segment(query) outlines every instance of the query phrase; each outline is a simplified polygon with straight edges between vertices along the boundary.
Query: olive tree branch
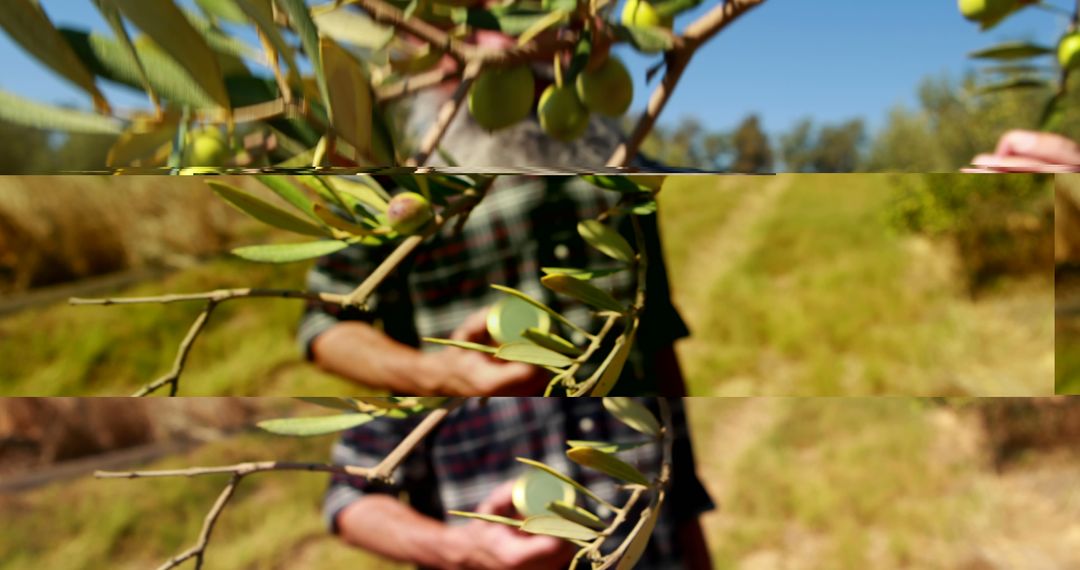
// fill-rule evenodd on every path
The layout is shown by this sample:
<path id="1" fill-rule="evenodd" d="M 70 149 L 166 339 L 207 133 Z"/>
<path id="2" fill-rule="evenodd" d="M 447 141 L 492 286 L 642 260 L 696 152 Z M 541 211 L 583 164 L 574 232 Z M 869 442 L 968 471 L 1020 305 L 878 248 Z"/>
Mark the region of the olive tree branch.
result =
<path id="1" fill-rule="evenodd" d="M 373 468 L 330 464 L 269 461 L 241 463 L 237 465 L 167 470 L 116 472 L 97 471 L 95 477 L 105 479 L 125 479 L 204 476 L 209 475 L 230 474 L 231 478 L 205 517 L 201 531 L 195 545 L 162 564 L 157 570 L 169 570 L 194 557 L 196 570 L 202 568 L 206 551 L 216 524 L 244 477 L 256 473 L 271 471 L 291 471 L 324 472 L 365 478 L 371 480 L 388 481 L 407 456 L 454 410 L 464 403 L 464 398 L 452 398 L 442 406 L 432 411 L 385 457 Z"/>
<path id="2" fill-rule="evenodd" d="M 114 298 L 93 299 L 73 298 L 69 299 L 70 305 L 94 305 L 105 306 L 127 304 L 167 304 L 180 302 L 205 301 L 205 306 L 190 327 L 187 334 L 180 345 L 172 367 L 169 372 L 136 391 L 132 396 L 139 397 L 148 395 L 167 385 L 169 386 L 169 396 L 176 396 L 179 386 L 179 380 L 194 342 L 205 327 L 214 309 L 222 302 L 239 298 L 269 297 L 317 300 L 329 303 L 340 303 L 344 296 L 333 294 L 286 290 L 260 289 L 224 289 L 205 293 L 187 294 L 176 294 L 151 297 Z"/>
<path id="3" fill-rule="evenodd" d="M 180 345 L 172 367 L 169 372 L 136 391 L 132 396 L 145 396 L 153 393 L 165 386 L 169 386 L 169 396 L 176 396 L 179 388 L 179 381 L 194 343 L 205 327 L 214 309 L 222 302 L 243 298 L 283 298 L 311 300 L 348 307 L 363 307 L 372 293 L 426 238 L 440 230 L 449 220 L 466 215 L 480 202 L 495 179 L 487 177 L 478 187 L 465 190 L 461 198 L 436 216 L 425 232 L 407 238 L 353 291 L 347 295 L 293 290 L 244 288 L 236 289 L 224 289 L 194 294 L 175 294 L 144 297 L 87 299 L 79 298 L 69 298 L 70 305 L 96 305 L 103 306 L 137 304 L 165 304 L 183 302 L 205 301 L 205 307 L 192 324 Z"/>
<path id="4" fill-rule="evenodd" d="M 671 51 L 665 54 L 666 66 L 665 75 L 650 97 L 645 113 L 640 117 L 628 140 L 618 146 L 607 162 L 607 166 L 626 167 L 636 154 L 672 95 L 680 79 L 696 50 L 743 14 L 766 0 L 726 0 L 709 11 L 688 26 Z"/>
<path id="5" fill-rule="evenodd" d="M 570 567 L 575 568 L 580 559 L 587 558 L 593 561 L 595 570 L 605 570 L 619 564 L 639 535 L 651 526 L 650 521 L 658 516 L 670 483 L 670 476 L 673 457 L 674 424 L 672 420 L 670 405 L 666 398 L 657 398 L 661 414 L 662 427 L 658 443 L 662 448 L 662 457 L 659 475 L 649 487 L 635 485 L 630 498 L 616 513 L 608 527 L 599 533 L 598 537 L 577 553 Z M 651 491 L 653 494 L 649 506 L 642 511 L 635 525 L 616 549 L 606 556 L 601 556 L 600 551 L 605 541 L 625 523 L 632 509 L 645 493 Z"/>
<path id="6" fill-rule="evenodd" d="M 478 191 L 475 187 L 464 192 L 462 198 L 452 204 L 443 212 L 437 214 L 424 232 L 408 237 L 386 258 L 379 265 L 362 283 L 342 300 L 341 305 L 346 306 L 363 306 L 381 283 L 411 254 L 430 236 L 438 232 L 450 220 L 456 217 L 464 215 L 476 207 L 485 195 L 487 190 L 494 181 L 494 178 L 490 178 L 481 183 L 484 191 Z"/>
<path id="7" fill-rule="evenodd" d="M 438 112 L 435 123 L 430 127 L 425 135 L 418 152 L 406 162 L 406 166 L 423 166 L 439 144 L 461 107 L 472 84 L 481 68 L 481 64 L 473 62 L 468 65 L 452 97 L 443 103 Z"/>

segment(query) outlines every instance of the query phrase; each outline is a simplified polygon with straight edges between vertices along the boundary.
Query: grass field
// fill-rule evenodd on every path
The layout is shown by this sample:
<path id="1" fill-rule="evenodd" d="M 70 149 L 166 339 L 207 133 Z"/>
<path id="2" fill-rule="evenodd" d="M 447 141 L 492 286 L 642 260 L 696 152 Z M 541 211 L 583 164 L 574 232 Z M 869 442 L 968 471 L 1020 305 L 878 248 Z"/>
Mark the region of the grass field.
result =
<path id="1" fill-rule="evenodd" d="M 673 188 L 662 195 L 662 216 L 675 298 L 694 335 L 681 346 L 693 395 L 845 395 L 878 394 L 944 395 L 1051 395 L 1054 370 L 1053 280 L 1050 272 L 1024 280 L 1005 280 L 973 301 L 967 290 L 955 256 L 945 244 L 899 232 L 890 225 L 886 215 L 897 190 L 884 174 L 713 179 L 712 188 Z"/>
<path id="2" fill-rule="evenodd" d="M 661 218 L 673 294 L 694 334 L 680 345 L 693 395 L 847 395 L 880 394 L 945 395 L 1026 395 L 1051 393 L 1054 370 L 1053 284 L 1051 278 L 1005 282 L 974 300 L 966 293 L 955 257 L 943 244 L 893 230 L 885 215 L 896 190 L 885 176 L 683 177 L 661 195 Z M 184 332 L 199 310 L 197 306 L 71 307 L 61 304 L 0 319 L 0 390 L 10 395 L 126 394 L 168 370 Z M 301 361 L 291 336 L 301 309 L 298 301 L 261 299 L 222 304 L 195 345 L 183 382 L 183 395 L 333 395 L 357 390 L 315 371 Z M 304 266 L 270 267 L 223 258 L 172 274 L 166 279 L 116 292 L 127 296 L 250 286 L 302 287 Z"/>
<path id="3" fill-rule="evenodd" d="M 698 457 L 698 473 L 721 508 L 703 519 L 717 568 L 854 570 L 864 568 L 890 569 L 1025 568 L 1031 560 L 1041 561 L 1041 568 L 1076 568 L 1080 560 L 1080 455 L 1030 451 L 1001 473 L 992 470 L 977 424 L 961 402 L 946 406 L 908 398 L 696 398 L 687 404 Z M 87 477 L 0 499 L 0 519 L 19 522 L 0 533 L 0 569 L 9 570 L 36 568 L 150 568 L 192 544 L 208 506 L 226 481 L 220 477 L 150 480 L 95 480 Z M 264 473 L 248 478 L 218 523 L 206 568 L 238 569 L 334 568 L 392 569 L 400 567 L 343 547 L 325 532 L 317 511 L 326 476 L 306 473 Z M 299 440 L 250 433 L 223 440 L 149 466 L 157 468 L 224 464 L 270 458 L 309 461 L 325 460 L 330 439 Z"/>

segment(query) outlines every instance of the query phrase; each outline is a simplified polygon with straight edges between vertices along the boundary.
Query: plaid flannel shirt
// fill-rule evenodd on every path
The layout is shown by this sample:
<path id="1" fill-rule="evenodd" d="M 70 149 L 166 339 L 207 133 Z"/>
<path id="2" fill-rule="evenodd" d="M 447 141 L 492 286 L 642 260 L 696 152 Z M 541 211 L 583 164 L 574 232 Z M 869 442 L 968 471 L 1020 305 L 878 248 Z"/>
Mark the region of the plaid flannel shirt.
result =
<path id="1" fill-rule="evenodd" d="M 574 478 L 614 505 L 624 504 L 629 496 L 612 478 L 570 462 L 565 454 L 567 440 L 594 440 L 620 442 L 641 441 L 642 436 L 606 413 L 599 398 L 491 398 L 485 403 L 476 397 L 449 415 L 400 467 L 389 485 L 341 475 L 334 476 L 323 504 L 325 520 L 332 531 L 337 532 L 336 519 L 342 509 L 369 493 L 406 495 L 410 505 L 419 512 L 452 525 L 468 523 L 468 519 L 444 515 L 449 510 L 473 511 L 497 485 L 512 479 L 530 468 L 514 460 L 518 456 L 541 461 Z M 684 570 L 677 534 L 680 523 L 692 521 L 715 506 L 698 478 L 681 399 L 670 399 L 675 431 L 670 489 L 647 550 L 637 568 L 661 570 Z M 381 419 L 350 430 L 333 448 L 334 463 L 374 467 L 419 421 L 419 417 L 403 420 Z M 655 476 L 663 457 L 658 445 L 647 445 L 619 453 L 620 457 L 649 476 Z M 609 549 L 619 544 L 633 525 L 631 521 L 604 544 Z M 657 412 L 654 398 L 643 402 Z M 628 520 L 635 521 L 639 511 L 634 511 Z M 595 503 L 578 503 L 596 509 Z M 599 515 L 611 516 L 600 509 Z"/>
<path id="2" fill-rule="evenodd" d="M 373 293 L 366 312 L 310 303 L 301 322 L 297 341 L 310 359 L 310 344 L 317 336 L 342 320 L 359 320 L 374 323 L 393 339 L 426 350 L 439 350 L 443 347 L 418 341 L 424 337 L 445 338 L 472 313 L 493 304 L 505 295 L 489 287 L 493 283 L 516 288 L 542 301 L 586 330 L 598 331 L 602 322 L 583 304 L 555 294 L 541 285 L 542 267 L 605 268 L 616 263 L 586 244 L 575 229 L 579 221 L 594 218 L 614 204 L 619 194 L 594 187 L 579 179 L 562 176 L 536 177 L 502 177 L 472 213 L 459 236 L 449 226 L 429 239 Z M 689 333 L 672 303 L 655 216 L 642 216 L 648 260 L 647 301 L 632 357 L 613 393 L 624 395 L 656 395 L 658 380 L 650 375 L 652 354 Z M 394 245 L 382 247 L 355 246 L 321 259 L 308 275 L 308 290 L 347 294 L 369 275 Z M 627 271 L 596 279 L 592 282 L 626 303 L 633 299 L 635 275 Z M 628 219 L 613 220 L 632 245 L 636 241 Z M 578 343 L 586 340 L 566 329 L 555 331 Z"/>

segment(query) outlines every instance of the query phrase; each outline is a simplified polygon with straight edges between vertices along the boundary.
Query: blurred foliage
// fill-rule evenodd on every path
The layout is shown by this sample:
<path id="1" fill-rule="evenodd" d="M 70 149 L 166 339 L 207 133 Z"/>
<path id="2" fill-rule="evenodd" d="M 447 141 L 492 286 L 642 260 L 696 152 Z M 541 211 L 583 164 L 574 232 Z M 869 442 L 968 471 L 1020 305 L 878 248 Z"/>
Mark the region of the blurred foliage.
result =
<path id="1" fill-rule="evenodd" d="M 884 127 L 874 137 L 866 157 L 864 168 L 871 171 L 942 172 L 954 171 L 970 163 L 976 154 L 993 151 L 1000 136 L 1009 129 L 1038 129 L 1042 108 L 1050 94 L 1049 88 L 1014 89 L 1003 91 L 983 92 L 977 75 L 970 74 L 958 81 L 945 76 L 926 78 L 918 89 L 918 105 L 914 110 L 901 106 L 892 110 Z M 1063 120 L 1054 131 L 1080 141 L 1080 97 L 1074 87 L 1070 92 Z"/>
<path id="2" fill-rule="evenodd" d="M 892 178 L 899 191 L 889 209 L 889 216 L 896 227 L 934 237 L 951 239 L 955 244 L 972 293 L 1006 275 L 1040 275 L 1050 279 L 1053 262 L 1053 209 L 1052 176 L 1021 174 L 982 175 L 948 174 L 927 174 L 919 176 L 900 176 Z"/>
<path id="3" fill-rule="evenodd" d="M 105 157 L 115 138 L 114 136 L 82 133 L 64 133 L 47 131 L 15 124 L 0 120 L 0 141 L 17 141 L 17 144 L 6 144 L 4 153 L 0 158 L 0 172 L 7 174 L 24 174 L 38 172 L 82 171 L 100 169 L 105 163 Z"/>
<path id="4" fill-rule="evenodd" d="M 787 172 L 811 172 L 832 173 L 853 172 L 860 167 L 860 146 L 866 138 L 865 127 L 861 119 L 852 119 L 838 124 L 827 124 L 815 127 L 811 119 L 802 119 L 791 130 L 780 137 L 781 153 Z"/>

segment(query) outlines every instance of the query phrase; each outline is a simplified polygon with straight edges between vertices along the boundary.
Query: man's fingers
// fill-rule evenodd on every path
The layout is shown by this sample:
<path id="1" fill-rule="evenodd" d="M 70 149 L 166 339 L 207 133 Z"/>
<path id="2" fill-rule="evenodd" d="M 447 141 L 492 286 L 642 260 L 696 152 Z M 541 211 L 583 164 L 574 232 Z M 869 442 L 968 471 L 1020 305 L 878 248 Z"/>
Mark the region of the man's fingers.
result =
<path id="1" fill-rule="evenodd" d="M 972 159 L 972 165 L 977 169 L 965 169 L 969 172 L 1038 172 L 1047 173 L 1076 171 L 1080 166 L 1046 162 L 1036 158 L 1017 156 L 986 154 L 981 154 Z"/>
<path id="2" fill-rule="evenodd" d="M 459 341 L 474 342 L 482 344 L 490 344 L 491 339 L 487 329 L 487 317 L 489 310 L 485 308 L 469 315 L 451 334 L 451 339 Z"/>
<path id="3" fill-rule="evenodd" d="M 1057 134 L 1023 130 L 1012 130 L 1003 135 L 999 140 L 995 154 L 999 156 L 1013 156 L 1026 158 L 1055 165 L 1080 166 L 1080 145 L 1069 139 Z"/>
<path id="4" fill-rule="evenodd" d="M 480 505 L 476 508 L 478 513 L 485 514 L 511 517 L 517 513 L 513 506 L 512 499 L 513 489 L 515 481 L 511 480 L 502 483 L 493 489 Z"/>

